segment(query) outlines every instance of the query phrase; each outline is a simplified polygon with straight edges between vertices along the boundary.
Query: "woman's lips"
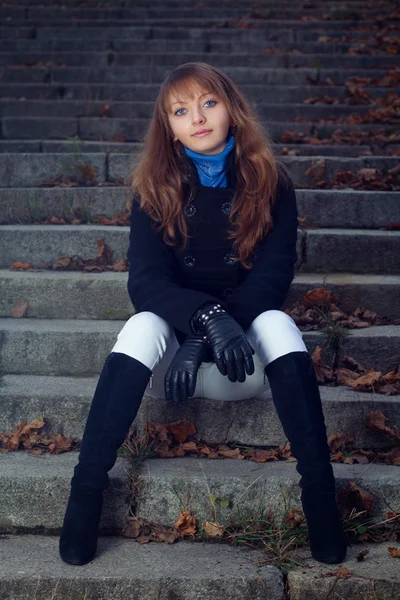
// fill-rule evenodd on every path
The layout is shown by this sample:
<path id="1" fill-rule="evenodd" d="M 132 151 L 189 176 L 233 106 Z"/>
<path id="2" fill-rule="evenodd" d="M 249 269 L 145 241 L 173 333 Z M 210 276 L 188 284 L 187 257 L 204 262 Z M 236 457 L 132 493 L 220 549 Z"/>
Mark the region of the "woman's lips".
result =
<path id="1" fill-rule="evenodd" d="M 211 133 L 211 131 L 209 130 L 207 131 L 206 131 L 202 133 L 200 133 L 194 134 L 194 137 L 203 137 Z"/>

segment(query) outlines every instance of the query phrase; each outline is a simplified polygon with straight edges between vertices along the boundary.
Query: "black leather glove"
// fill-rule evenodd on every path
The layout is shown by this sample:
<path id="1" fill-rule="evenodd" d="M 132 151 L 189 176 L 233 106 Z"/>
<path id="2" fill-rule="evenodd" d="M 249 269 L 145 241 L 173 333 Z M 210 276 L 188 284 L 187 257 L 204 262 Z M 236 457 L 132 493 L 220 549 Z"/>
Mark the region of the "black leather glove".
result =
<path id="1" fill-rule="evenodd" d="M 164 382 L 165 388 L 165 396 L 173 405 L 184 404 L 187 400 L 189 396 L 193 396 L 196 388 L 197 372 L 202 362 L 204 361 L 207 354 L 208 343 L 202 336 L 197 335 L 192 337 L 188 337 L 177 351 L 166 373 Z"/>
<path id="2" fill-rule="evenodd" d="M 192 328 L 200 334 L 205 334 L 213 352 L 214 360 L 221 374 L 228 375 L 228 379 L 233 382 L 244 382 L 246 378 L 246 373 L 251 376 L 254 372 L 254 362 L 252 356 L 255 352 L 250 345 L 242 328 L 220 305 L 204 305 L 192 318 Z M 202 313 L 207 315 L 205 319 L 201 319 L 200 314 Z"/>

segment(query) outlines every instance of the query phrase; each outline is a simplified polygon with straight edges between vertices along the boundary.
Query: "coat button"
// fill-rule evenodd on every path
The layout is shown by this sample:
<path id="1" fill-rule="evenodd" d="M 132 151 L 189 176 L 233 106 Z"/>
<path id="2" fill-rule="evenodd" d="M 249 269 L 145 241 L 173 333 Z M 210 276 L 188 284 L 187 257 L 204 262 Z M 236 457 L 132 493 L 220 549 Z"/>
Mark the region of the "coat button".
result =
<path id="1" fill-rule="evenodd" d="M 184 212 L 186 216 L 191 217 L 195 215 L 197 209 L 196 208 L 193 204 L 189 204 L 184 207 Z"/>
<path id="2" fill-rule="evenodd" d="M 187 267 L 192 267 L 195 265 L 196 261 L 196 259 L 191 255 L 187 255 L 184 257 L 183 264 Z"/>
<path id="3" fill-rule="evenodd" d="M 236 264 L 235 257 L 235 255 L 231 253 L 227 253 L 224 257 L 224 261 L 229 265 L 231 265 L 231 266 Z"/>
<path id="4" fill-rule="evenodd" d="M 222 205 L 221 209 L 224 214 L 229 215 L 231 211 L 232 203 L 233 202 L 226 202 Z"/>
<path id="5" fill-rule="evenodd" d="M 228 298 L 233 292 L 234 291 L 230 288 L 225 288 L 223 291 L 223 296 L 224 298 Z"/>

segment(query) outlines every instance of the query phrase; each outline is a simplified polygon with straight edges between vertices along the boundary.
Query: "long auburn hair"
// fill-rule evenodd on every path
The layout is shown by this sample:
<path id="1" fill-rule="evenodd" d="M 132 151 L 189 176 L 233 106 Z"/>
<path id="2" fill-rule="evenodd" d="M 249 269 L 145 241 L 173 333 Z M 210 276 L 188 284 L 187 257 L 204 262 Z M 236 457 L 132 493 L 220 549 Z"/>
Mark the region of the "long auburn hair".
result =
<path id="1" fill-rule="evenodd" d="M 184 186 L 189 185 L 189 202 L 195 197 L 196 188 L 183 167 L 186 156 L 183 145 L 179 140 L 173 141 L 174 134 L 168 121 L 169 95 L 192 98 L 195 87 L 203 87 L 224 102 L 228 112 L 236 126 L 235 137 L 235 169 L 237 181 L 229 221 L 232 226 L 229 230 L 228 239 L 234 239 L 233 246 L 237 259 L 245 269 L 250 270 L 253 266 L 251 259 L 256 245 L 272 228 L 271 210 L 276 198 L 278 180 L 282 176 L 286 181 L 286 172 L 283 164 L 274 157 L 269 136 L 259 123 L 256 112 L 232 80 L 217 68 L 203 62 L 189 62 L 179 66 L 168 75 L 162 84 L 155 102 L 152 118 L 143 138 L 143 146 L 127 179 L 133 193 L 138 198 L 141 208 L 160 226 L 152 228 L 158 232 L 163 230 L 163 240 L 168 245 L 177 245 L 177 229 L 183 241 L 182 251 L 186 248 L 189 237 L 187 224 L 183 208 L 187 201 Z"/>

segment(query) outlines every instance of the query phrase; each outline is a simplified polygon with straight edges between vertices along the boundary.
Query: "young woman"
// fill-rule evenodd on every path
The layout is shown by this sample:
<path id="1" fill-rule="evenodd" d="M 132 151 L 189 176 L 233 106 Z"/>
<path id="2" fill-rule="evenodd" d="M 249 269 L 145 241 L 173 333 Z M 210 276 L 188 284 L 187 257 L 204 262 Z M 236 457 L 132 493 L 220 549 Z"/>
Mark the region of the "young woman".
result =
<path id="1" fill-rule="evenodd" d="M 300 480 L 302 506 L 307 520 L 311 552 L 316 561 L 339 564 L 346 555 L 346 541 L 336 506 L 335 487 L 319 390 L 311 357 L 292 318 L 281 310 L 294 276 L 298 219 L 293 183 L 272 152 L 270 142 L 252 108 L 236 85 L 221 71 L 205 63 L 185 63 L 170 73 L 162 84 L 138 162 L 130 175 L 133 195 L 130 230 L 128 291 L 136 312 L 123 327 L 103 367 L 87 419 L 78 463 L 75 468 L 60 540 L 60 557 L 70 564 L 86 564 L 95 556 L 104 491 L 108 486 L 108 471 L 112 468 L 144 394 L 166 399 L 175 404 L 184 403 L 189 396 L 223 400 L 248 399 L 260 393 L 267 376 L 275 407 L 296 459 Z"/>

